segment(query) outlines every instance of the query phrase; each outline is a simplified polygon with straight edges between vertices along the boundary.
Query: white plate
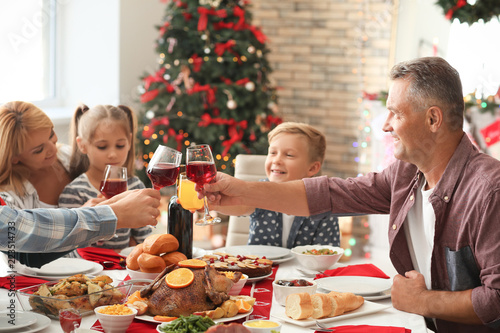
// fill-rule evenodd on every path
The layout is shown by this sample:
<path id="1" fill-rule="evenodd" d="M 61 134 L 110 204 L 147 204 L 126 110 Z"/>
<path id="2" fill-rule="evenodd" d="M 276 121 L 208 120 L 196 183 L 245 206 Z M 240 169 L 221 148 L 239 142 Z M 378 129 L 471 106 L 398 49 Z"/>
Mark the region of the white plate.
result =
<path id="1" fill-rule="evenodd" d="M 8 311 L 2 311 L 0 314 L 0 332 L 8 332 L 18 330 L 21 328 L 32 325 L 37 321 L 37 317 L 33 313 L 29 312 L 16 311 L 12 318 L 9 316 L 10 312 Z M 15 325 L 8 322 L 14 320 Z"/>
<path id="2" fill-rule="evenodd" d="M 72 258 L 60 258 L 58 259 L 46 264 L 39 268 L 25 267 L 25 271 L 31 274 L 38 275 L 48 275 L 50 276 L 55 275 L 62 276 L 60 275 L 70 276 L 75 274 L 84 273 L 94 268 L 93 264 L 94 262 L 82 259 Z"/>
<path id="3" fill-rule="evenodd" d="M 289 254 L 281 258 L 276 259 L 272 259 L 273 263 L 273 266 L 278 264 L 286 262 L 293 259 L 294 257 L 293 253 L 289 253 Z"/>
<path id="4" fill-rule="evenodd" d="M 370 301 L 374 301 L 386 299 L 391 297 L 391 291 L 389 290 L 386 291 L 379 294 L 369 295 L 363 296 L 364 299 Z"/>
<path id="5" fill-rule="evenodd" d="M 234 255 L 255 255 L 261 257 L 265 256 L 268 259 L 272 260 L 282 258 L 290 254 L 290 249 L 280 247 L 259 245 L 245 245 L 243 246 L 233 246 L 220 248 L 212 251 L 215 252 L 223 252 Z"/>
<path id="6" fill-rule="evenodd" d="M 226 318 L 222 318 L 214 320 L 214 322 L 219 323 L 228 322 L 240 319 L 250 315 L 253 311 L 253 307 L 246 313 L 239 314 L 237 315 L 232 317 Z"/>
<path id="7" fill-rule="evenodd" d="M 123 249 L 119 252 L 120 255 L 125 256 L 125 257 L 129 255 L 135 247 L 136 246 L 131 246 L 133 247 L 127 247 Z"/>
<path id="8" fill-rule="evenodd" d="M 213 322 L 218 323 L 227 322 L 237 320 L 249 315 L 253 312 L 253 307 L 249 312 L 235 315 L 235 316 L 227 318 L 214 319 Z M 137 316 L 134 318 L 144 321 L 156 323 L 160 323 L 161 324 L 162 322 L 154 320 L 154 316 L 144 315 L 140 315 L 142 316 Z"/>
<path id="9" fill-rule="evenodd" d="M 247 283 L 252 283 L 260 281 L 272 275 L 273 272 L 272 272 L 268 274 L 263 276 L 253 277 L 249 277 L 246 282 Z"/>
<path id="10" fill-rule="evenodd" d="M 206 253 L 207 251 L 201 248 L 195 247 L 193 247 L 192 253 L 192 257 L 194 258 L 198 258 L 203 257 Z"/>
<path id="11" fill-rule="evenodd" d="M 194 258 L 198 258 L 203 256 L 206 252 L 206 250 L 197 247 L 193 247 L 192 253 L 192 257 Z M 125 257 L 129 255 L 134 248 L 135 247 L 127 247 L 119 252 L 120 255 L 125 256 Z"/>
<path id="12" fill-rule="evenodd" d="M 333 277 L 327 277 L 316 280 L 318 287 L 331 291 L 344 292 L 349 292 L 363 296 L 374 296 L 391 289 L 392 283 L 391 279 L 376 278 L 372 277 L 354 276 L 335 276 Z"/>
<path id="13" fill-rule="evenodd" d="M 75 274 L 55 275 L 45 275 L 33 274 L 28 271 L 26 271 L 25 266 L 17 268 L 17 273 L 26 276 L 30 277 L 34 277 L 49 280 L 57 280 L 66 278 Z M 84 273 L 86 275 L 96 275 L 102 272 L 104 268 L 103 267 L 103 266 L 99 264 L 94 262 L 88 261 L 92 266 L 92 268 Z"/>
<path id="14" fill-rule="evenodd" d="M 51 319 L 43 315 L 33 312 L 28 312 L 36 317 L 36 322 L 28 326 L 27 326 L 13 330 L 6 331 L 6 332 L 11 333 L 33 333 L 38 332 L 48 327 L 51 323 Z"/>
<path id="15" fill-rule="evenodd" d="M 341 320 L 362 316 L 375 313 L 391 307 L 388 305 L 384 305 L 371 302 L 365 301 L 361 307 L 355 310 L 336 317 L 327 318 L 316 320 L 323 323 L 328 323 Z M 281 306 L 273 306 L 270 315 L 277 318 L 290 323 L 300 326 L 304 327 L 311 326 L 315 325 L 316 319 L 310 318 L 302 320 L 295 320 L 288 317 L 285 313 L 285 307 Z"/>

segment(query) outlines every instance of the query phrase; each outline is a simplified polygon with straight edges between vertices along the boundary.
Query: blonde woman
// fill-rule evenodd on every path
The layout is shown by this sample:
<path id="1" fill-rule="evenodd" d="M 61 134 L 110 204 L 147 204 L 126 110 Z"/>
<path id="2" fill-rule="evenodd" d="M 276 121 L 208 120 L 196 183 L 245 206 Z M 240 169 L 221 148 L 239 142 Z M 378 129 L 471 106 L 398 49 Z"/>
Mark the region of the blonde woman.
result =
<path id="1" fill-rule="evenodd" d="M 52 122 L 46 114 L 33 104 L 19 101 L 13 101 L 0 106 L 0 196 L 9 207 L 22 209 L 43 208 L 50 208 L 57 207 L 59 195 L 67 184 L 71 181 L 69 174 L 70 147 L 57 144 L 58 138 L 54 131 Z"/>

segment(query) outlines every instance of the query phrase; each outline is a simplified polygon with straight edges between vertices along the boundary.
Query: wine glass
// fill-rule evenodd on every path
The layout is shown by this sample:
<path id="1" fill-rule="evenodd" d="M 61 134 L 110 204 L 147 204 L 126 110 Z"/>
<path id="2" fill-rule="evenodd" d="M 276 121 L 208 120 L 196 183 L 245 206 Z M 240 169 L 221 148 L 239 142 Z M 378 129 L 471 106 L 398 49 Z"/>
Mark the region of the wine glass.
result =
<path id="1" fill-rule="evenodd" d="M 182 155 L 180 152 L 167 146 L 159 145 L 149 163 L 146 172 L 153 185 L 154 189 L 159 190 L 166 186 L 170 186 L 176 183 L 179 172 Z"/>
<path id="2" fill-rule="evenodd" d="M 100 184 L 100 192 L 108 199 L 114 196 L 127 190 L 127 168 L 118 166 L 110 165 L 106 165 L 104 174 L 103 179 Z"/>
<path id="3" fill-rule="evenodd" d="M 177 187 L 177 196 L 182 207 L 187 210 L 194 211 L 198 210 L 204 207 L 204 203 L 203 199 L 199 199 L 195 190 L 195 183 L 189 180 L 185 173 L 181 173 L 179 176 L 179 181 Z"/>
<path id="4" fill-rule="evenodd" d="M 81 323 L 82 317 L 78 310 L 73 308 L 69 308 L 65 309 L 60 309 L 59 312 L 59 317 L 60 325 L 64 333 L 74 333 L 79 327 Z"/>
<path id="5" fill-rule="evenodd" d="M 187 148 L 186 165 L 186 174 L 188 179 L 194 182 L 201 187 L 205 184 L 210 183 L 216 176 L 217 172 L 210 146 L 206 144 L 194 145 Z M 196 222 L 197 225 L 207 225 L 221 222 L 221 219 L 217 217 L 212 217 L 209 213 L 206 197 L 204 197 L 204 206 L 205 210 L 204 217 Z"/>

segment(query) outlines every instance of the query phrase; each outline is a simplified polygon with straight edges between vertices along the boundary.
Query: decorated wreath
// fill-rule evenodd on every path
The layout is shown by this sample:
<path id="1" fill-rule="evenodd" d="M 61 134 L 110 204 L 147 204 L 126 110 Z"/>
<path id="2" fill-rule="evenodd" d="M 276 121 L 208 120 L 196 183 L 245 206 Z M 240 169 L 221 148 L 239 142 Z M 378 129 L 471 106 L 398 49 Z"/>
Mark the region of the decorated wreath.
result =
<path id="1" fill-rule="evenodd" d="M 456 18 L 462 23 L 467 23 L 471 25 L 481 19 L 486 23 L 487 22 L 494 18 L 498 18 L 500 14 L 500 1 L 496 0 L 439 0 L 435 3 L 441 7 L 442 7 L 446 18 L 452 20 Z"/>

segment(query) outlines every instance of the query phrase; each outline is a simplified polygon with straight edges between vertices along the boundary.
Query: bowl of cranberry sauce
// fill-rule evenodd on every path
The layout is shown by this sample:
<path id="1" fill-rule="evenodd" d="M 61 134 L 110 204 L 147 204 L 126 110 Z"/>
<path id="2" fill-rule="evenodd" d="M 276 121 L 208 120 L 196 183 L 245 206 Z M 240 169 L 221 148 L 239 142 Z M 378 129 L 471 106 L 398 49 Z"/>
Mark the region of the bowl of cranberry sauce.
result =
<path id="1" fill-rule="evenodd" d="M 277 280 L 273 281 L 273 289 L 274 295 L 276 300 L 280 305 L 285 306 L 287 296 L 291 294 L 307 292 L 306 293 L 312 294 L 316 293 L 317 285 L 315 281 L 309 281 L 302 279 L 293 279 L 291 280 Z"/>

